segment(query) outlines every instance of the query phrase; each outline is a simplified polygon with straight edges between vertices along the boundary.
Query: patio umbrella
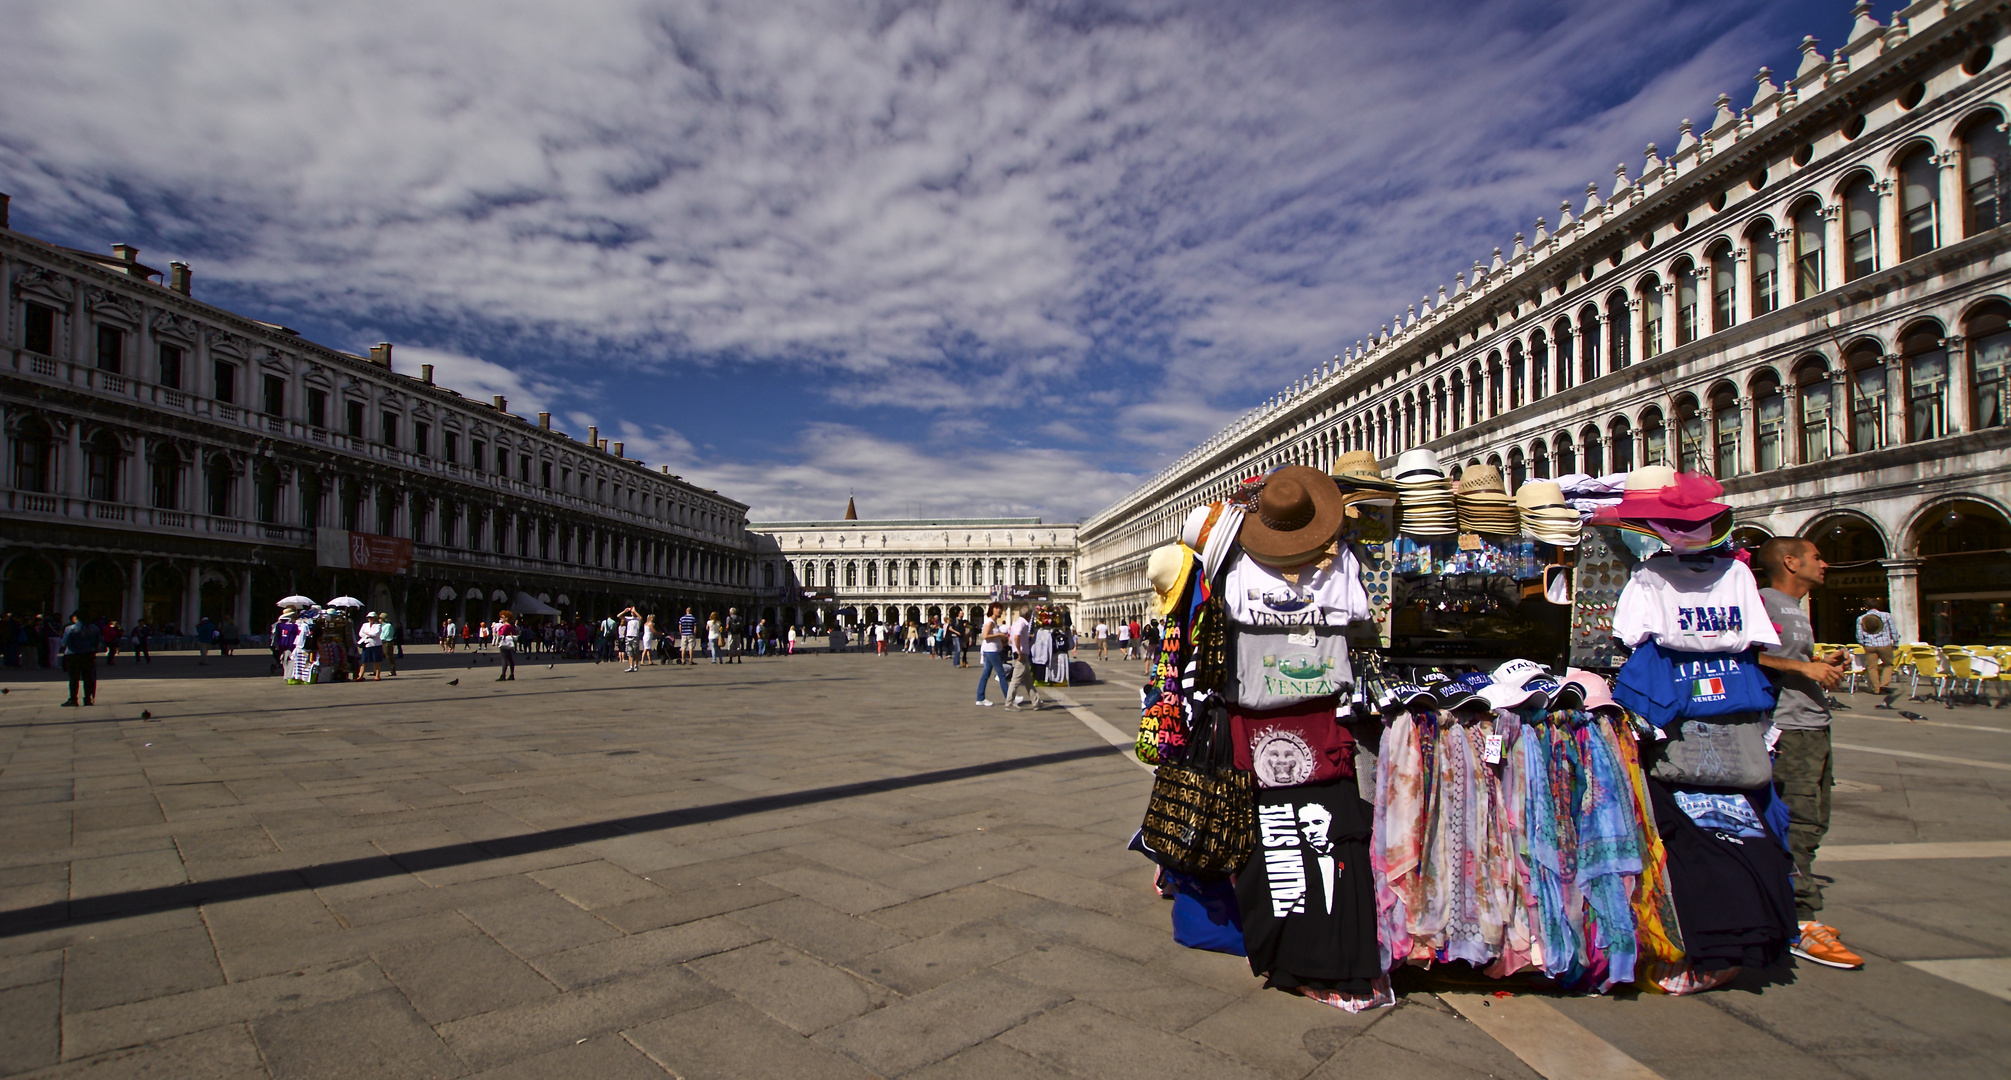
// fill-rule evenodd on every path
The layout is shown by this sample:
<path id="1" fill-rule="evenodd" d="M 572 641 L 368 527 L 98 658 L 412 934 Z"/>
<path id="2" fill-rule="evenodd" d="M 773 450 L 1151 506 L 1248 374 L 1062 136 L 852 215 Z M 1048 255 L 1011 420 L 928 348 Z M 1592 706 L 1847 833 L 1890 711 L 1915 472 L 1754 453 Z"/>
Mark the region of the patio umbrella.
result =
<path id="1" fill-rule="evenodd" d="M 278 600 L 275 606 L 284 607 L 290 606 L 299 607 L 312 607 L 316 606 L 315 602 L 310 598 L 300 595 L 294 595 Z"/>
<path id="2" fill-rule="evenodd" d="M 341 596 L 329 600 L 326 606 L 335 607 L 361 608 L 366 606 L 361 600 L 346 596 Z"/>

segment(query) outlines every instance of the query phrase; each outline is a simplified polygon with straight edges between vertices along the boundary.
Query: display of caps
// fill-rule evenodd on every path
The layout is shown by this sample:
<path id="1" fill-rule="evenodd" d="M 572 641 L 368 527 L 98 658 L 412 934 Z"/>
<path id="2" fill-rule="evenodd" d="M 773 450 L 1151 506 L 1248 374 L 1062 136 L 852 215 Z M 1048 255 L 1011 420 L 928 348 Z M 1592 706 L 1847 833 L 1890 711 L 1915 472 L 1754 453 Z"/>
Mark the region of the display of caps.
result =
<path id="1" fill-rule="evenodd" d="M 1588 710 L 1597 710 L 1603 708 L 1621 708 L 1612 696 L 1610 688 L 1604 679 L 1597 674 L 1576 668 L 1567 669 L 1565 683 L 1581 690 L 1583 707 Z"/>
<path id="2" fill-rule="evenodd" d="M 1462 681 L 1440 672 L 1433 672 L 1420 679 L 1419 686 L 1432 695 L 1442 709 L 1456 709 L 1479 700 L 1472 688 Z"/>
<path id="3" fill-rule="evenodd" d="M 1529 704 L 1548 705 L 1548 695 L 1540 684 L 1545 683 L 1555 687 L 1554 681 L 1531 679 L 1528 685 L 1520 686 L 1496 682 L 1484 687 L 1479 694 L 1491 709 L 1500 710 L 1513 709 Z"/>
<path id="4" fill-rule="evenodd" d="M 1378 707 L 1385 710 L 1405 708 L 1420 704 L 1430 707 L 1436 706 L 1437 702 L 1432 692 L 1419 685 L 1406 683 L 1392 686 L 1386 689 L 1378 703 Z"/>
<path id="5" fill-rule="evenodd" d="M 1531 681 L 1525 686 L 1542 689 L 1547 696 L 1549 709 L 1557 709 L 1579 707 L 1583 704 L 1584 692 L 1583 687 L 1569 683 L 1561 683 L 1554 679 L 1545 676 Z"/>
<path id="6" fill-rule="evenodd" d="M 1510 660 L 1498 666 L 1492 673 L 1492 678 L 1495 682 L 1518 687 L 1537 677 L 1548 676 L 1550 671 L 1543 665 L 1532 660 L 1519 658 Z"/>

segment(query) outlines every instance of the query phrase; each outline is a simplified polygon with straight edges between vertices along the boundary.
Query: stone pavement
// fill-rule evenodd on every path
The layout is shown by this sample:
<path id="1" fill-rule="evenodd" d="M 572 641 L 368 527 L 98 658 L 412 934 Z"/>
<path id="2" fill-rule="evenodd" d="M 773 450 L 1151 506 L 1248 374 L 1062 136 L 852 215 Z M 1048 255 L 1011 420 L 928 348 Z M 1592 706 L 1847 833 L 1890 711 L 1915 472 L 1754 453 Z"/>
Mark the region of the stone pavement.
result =
<path id="1" fill-rule="evenodd" d="M 1538 1075 L 1504 1040 L 1561 1077 L 1573 1060 L 1636 1061 L 1644 1076 L 2001 1076 L 2011 1055 L 2011 916 L 2003 899 L 2011 882 L 2011 712 L 1915 706 L 1929 725 L 1852 716 L 1839 724 L 1840 764 L 1831 918 L 1870 959 L 1868 971 L 1781 970 L 1697 999 L 1517 997 L 1494 1016 L 1489 998 L 1406 975 L 1401 1006 L 1359 1017 L 1260 988 L 1240 959 L 1176 948 L 1144 862 L 1124 850 L 1149 790 L 1149 775 L 1068 710 L 1021 713 L 971 707 L 976 672 L 917 657 L 816 656 L 625 673 L 616 665 L 526 662 L 518 682 L 496 684 L 494 665 L 412 649 L 403 676 L 377 684 L 288 688 L 265 676 L 262 654 L 197 669 L 192 655 L 107 671 L 96 709 L 61 709 L 61 685 L 37 672 L 0 673 L 0 1075 L 182 1077 L 1289 1077 Z M 1137 666 L 1111 662 L 1111 683 L 1066 692 L 1122 732 L 1134 725 Z"/>

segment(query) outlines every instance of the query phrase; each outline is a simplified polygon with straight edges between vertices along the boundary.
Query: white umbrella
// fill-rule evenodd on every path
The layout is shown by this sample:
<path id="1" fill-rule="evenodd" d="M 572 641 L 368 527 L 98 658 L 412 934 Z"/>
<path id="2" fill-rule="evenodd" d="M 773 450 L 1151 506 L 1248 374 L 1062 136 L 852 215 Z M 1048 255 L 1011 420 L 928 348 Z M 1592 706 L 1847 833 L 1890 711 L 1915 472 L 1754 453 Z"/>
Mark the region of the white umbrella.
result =
<path id="1" fill-rule="evenodd" d="M 341 596 L 329 600 L 326 606 L 333 607 L 361 608 L 366 606 L 361 600 L 346 596 Z"/>
<path id="2" fill-rule="evenodd" d="M 312 599 L 301 595 L 294 595 L 278 600 L 276 606 L 285 607 L 289 606 L 302 607 L 312 607 L 317 605 Z"/>

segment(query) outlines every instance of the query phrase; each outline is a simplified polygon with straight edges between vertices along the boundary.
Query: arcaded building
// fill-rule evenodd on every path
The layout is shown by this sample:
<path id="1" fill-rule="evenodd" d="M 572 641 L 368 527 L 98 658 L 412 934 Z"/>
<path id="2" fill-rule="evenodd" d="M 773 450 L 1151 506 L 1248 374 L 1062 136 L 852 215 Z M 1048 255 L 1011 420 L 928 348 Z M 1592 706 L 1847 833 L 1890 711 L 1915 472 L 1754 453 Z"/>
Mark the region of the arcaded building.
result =
<path id="1" fill-rule="evenodd" d="M 1791 534 L 1813 539 L 1836 568 L 1811 601 L 1819 638 L 1847 642 L 1851 616 L 1872 604 L 1892 611 L 1903 639 L 1948 644 L 2011 643 L 2011 244 L 2006 123 L 2011 114 L 2011 51 L 2002 3 L 1928 0 L 1905 7 L 1888 25 L 1861 14 L 1848 40 L 1827 53 L 1811 38 L 1793 75 L 1761 71 L 1747 104 L 1723 95 L 1709 124 L 1685 122 L 1673 153 L 1649 144 L 1644 160 L 1518 236 L 1332 362 L 1295 383 L 1081 526 L 1083 607 L 1093 616 L 1143 613 L 1148 602 L 1144 557 L 1173 538 L 1188 507 L 1224 496 L 1241 478 L 1285 462 L 1326 466 L 1347 449 L 1370 448 L 1389 466 L 1404 449 L 1428 446 L 1450 464 L 1494 463 L 1516 478 L 1616 472 L 1657 461 L 1718 476 L 1748 538 Z"/>
<path id="2" fill-rule="evenodd" d="M 660 610 L 745 604 L 751 592 L 747 505 L 624 457 L 622 443 L 552 431 L 548 414 L 529 419 L 509 413 L 505 399 L 472 400 L 434 382 L 431 368 L 395 370 L 389 344 L 360 357 L 309 342 L 290 330 L 205 304 L 192 295 L 190 269 L 175 263 L 164 276 L 125 244 L 104 255 L 59 247 L 9 229 L 0 195 L 0 278 L 7 290 L 0 326 L 0 427 L 4 427 L 4 525 L 0 528 L 0 608 L 19 615 L 69 613 L 190 628 L 204 615 L 259 632 L 281 597 L 299 591 L 322 601 L 345 592 L 417 629 L 449 616 L 478 619 L 525 596 L 569 614 L 596 617 L 631 603 Z"/>

